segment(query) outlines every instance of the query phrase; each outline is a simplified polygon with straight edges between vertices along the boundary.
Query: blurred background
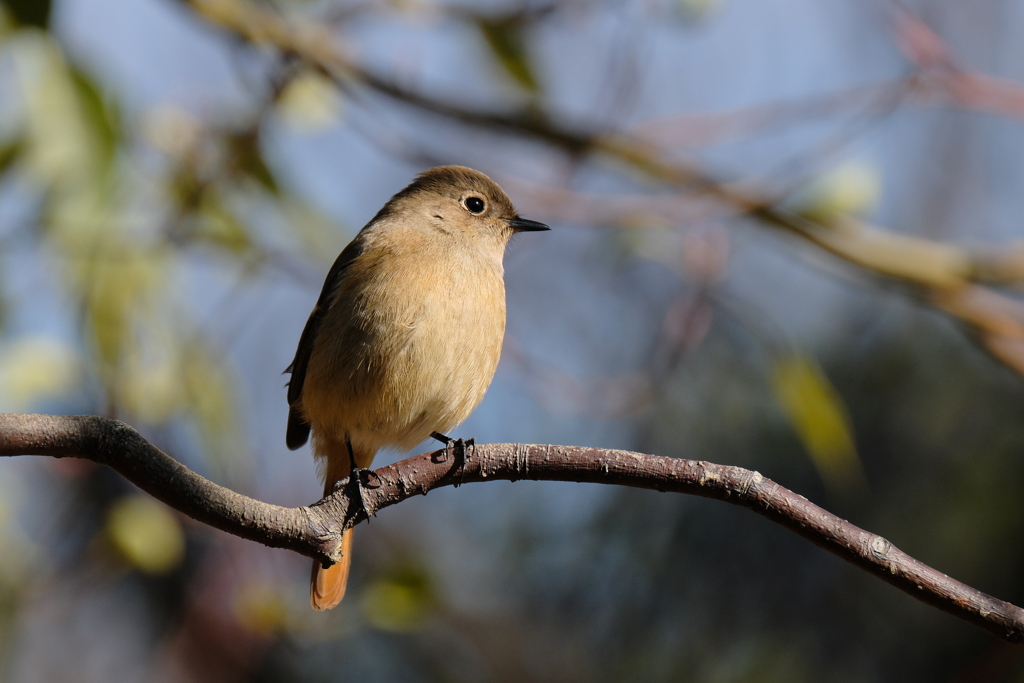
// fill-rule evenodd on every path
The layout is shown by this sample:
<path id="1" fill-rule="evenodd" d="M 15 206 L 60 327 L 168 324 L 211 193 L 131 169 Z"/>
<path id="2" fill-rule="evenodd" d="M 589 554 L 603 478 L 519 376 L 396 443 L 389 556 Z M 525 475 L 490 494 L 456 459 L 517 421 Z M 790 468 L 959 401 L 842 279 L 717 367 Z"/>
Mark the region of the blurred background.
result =
<path id="1" fill-rule="evenodd" d="M 486 400 L 456 434 L 486 442 L 554 443 L 620 448 L 754 468 L 950 575 L 1009 602 L 1024 603 L 1024 251 L 1024 41 L 1024 3 L 990 0 L 834 0 L 532 0 L 525 2 L 166 0 L 3 0 L 0 4 L 0 411 L 98 414 L 123 419 L 188 466 L 223 485 L 273 504 L 296 506 L 316 501 L 321 491 L 308 450 L 285 449 L 285 369 L 334 256 L 390 196 L 428 166 L 456 162 L 486 171 L 507 190 L 523 216 L 552 224 L 552 232 L 520 236 L 507 254 L 508 328 L 501 364 Z M 110 471 L 83 462 L 20 457 L 0 463 L 0 681 L 1024 681 L 1024 652 L 921 603 L 753 514 L 718 502 L 593 485 L 496 482 L 440 491 L 387 510 L 357 532 L 350 594 L 338 609 L 317 615 L 308 606 L 308 559 L 208 530 L 149 499 Z"/>

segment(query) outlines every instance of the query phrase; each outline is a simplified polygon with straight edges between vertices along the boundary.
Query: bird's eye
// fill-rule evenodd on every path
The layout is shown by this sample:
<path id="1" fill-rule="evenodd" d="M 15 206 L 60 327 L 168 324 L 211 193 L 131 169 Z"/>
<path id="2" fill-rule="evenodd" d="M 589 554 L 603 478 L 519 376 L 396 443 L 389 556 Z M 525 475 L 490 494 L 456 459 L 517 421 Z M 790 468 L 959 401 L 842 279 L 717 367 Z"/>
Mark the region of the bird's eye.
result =
<path id="1" fill-rule="evenodd" d="M 485 208 L 485 201 L 479 197 L 471 196 L 464 200 L 464 205 L 467 210 L 474 214 L 481 214 Z"/>

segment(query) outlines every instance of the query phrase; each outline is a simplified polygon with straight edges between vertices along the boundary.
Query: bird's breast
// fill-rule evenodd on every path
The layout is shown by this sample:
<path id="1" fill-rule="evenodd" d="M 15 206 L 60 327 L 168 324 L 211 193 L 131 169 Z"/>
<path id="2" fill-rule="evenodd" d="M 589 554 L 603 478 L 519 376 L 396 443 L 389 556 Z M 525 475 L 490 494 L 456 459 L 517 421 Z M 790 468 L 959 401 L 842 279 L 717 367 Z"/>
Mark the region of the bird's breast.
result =
<path id="1" fill-rule="evenodd" d="M 436 254 L 420 253 L 400 255 L 390 254 L 357 259 L 341 283 L 315 343 L 301 402 L 312 427 L 380 447 L 411 448 L 435 431 L 446 432 L 462 422 L 483 398 L 499 360 L 505 324 L 505 293 L 500 263 L 459 253 Z"/>

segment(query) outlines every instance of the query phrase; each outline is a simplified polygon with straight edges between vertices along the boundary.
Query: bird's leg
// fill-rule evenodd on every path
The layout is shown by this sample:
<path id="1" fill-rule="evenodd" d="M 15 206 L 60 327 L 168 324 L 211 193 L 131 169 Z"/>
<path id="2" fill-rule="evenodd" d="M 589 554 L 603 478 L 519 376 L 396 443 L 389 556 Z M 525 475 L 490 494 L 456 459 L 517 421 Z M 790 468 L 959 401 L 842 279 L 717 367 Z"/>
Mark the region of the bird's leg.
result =
<path id="1" fill-rule="evenodd" d="M 430 436 L 436 440 L 444 444 L 446 453 L 453 461 L 457 463 L 460 470 L 460 480 L 456 487 L 464 483 L 465 466 L 468 460 L 468 456 L 467 447 L 472 447 L 475 451 L 475 439 L 471 438 L 467 440 L 459 439 L 453 439 L 448 436 L 438 432 L 433 432 Z"/>
<path id="2" fill-rule="evenodd" d="M 439 432 L 432 432 L 430 437 L 440 442 L 445 445 L 446 460 L 452 460 L 454 461 L 457 456 L 456 450 L 462 439 L 457 440 Z"/>
<path id="3" fill-rule="evenodd" d="M 375 516 L 375 513 L 371 513 L 366 503 L 363 484 L 361 478 L 361 470 L 356 463 L 350 437 L 346 433 L 346 445 L 349 453 L 351 465 L 349 483 L 355 487 L 360 507 L 365 514 L 368 524 L 370 516 Z"/>

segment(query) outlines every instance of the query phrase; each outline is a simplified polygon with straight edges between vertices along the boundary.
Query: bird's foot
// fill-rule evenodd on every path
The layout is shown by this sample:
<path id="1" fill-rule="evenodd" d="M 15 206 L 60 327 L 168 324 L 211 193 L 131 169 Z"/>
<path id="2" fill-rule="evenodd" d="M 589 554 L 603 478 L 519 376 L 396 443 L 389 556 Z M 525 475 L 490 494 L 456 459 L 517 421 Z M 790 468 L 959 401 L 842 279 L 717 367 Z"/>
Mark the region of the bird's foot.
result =
<path id="1" fill-rule="evenodd" d="M 459 439 L 454 439 L 438 432 L 432 432 L 431 437 L 439 441 L 445 445 L 446 459 L 450 459 L 459 469 L 460 473 L 459 483 L 454 485 L 456 488 L 464 482 L 465 468 L 469 458 L 469 449 L 475 449 L 475 439 L 471 438 L 467 440 Z"/>
<path id="2" fill-rule="evenodd" d="M 367 504 L 362 476 L 364 472 L 369 471 L 354 465 L 353 465 L 350 471 L 350 476 L 348 480 L 348 485 L 355 488 L 354 497 L 358 500 L 360 508 L 365 515 L 368 524 L 371 516 L 375 516 L 375 512 L 371 511 Z"/>

